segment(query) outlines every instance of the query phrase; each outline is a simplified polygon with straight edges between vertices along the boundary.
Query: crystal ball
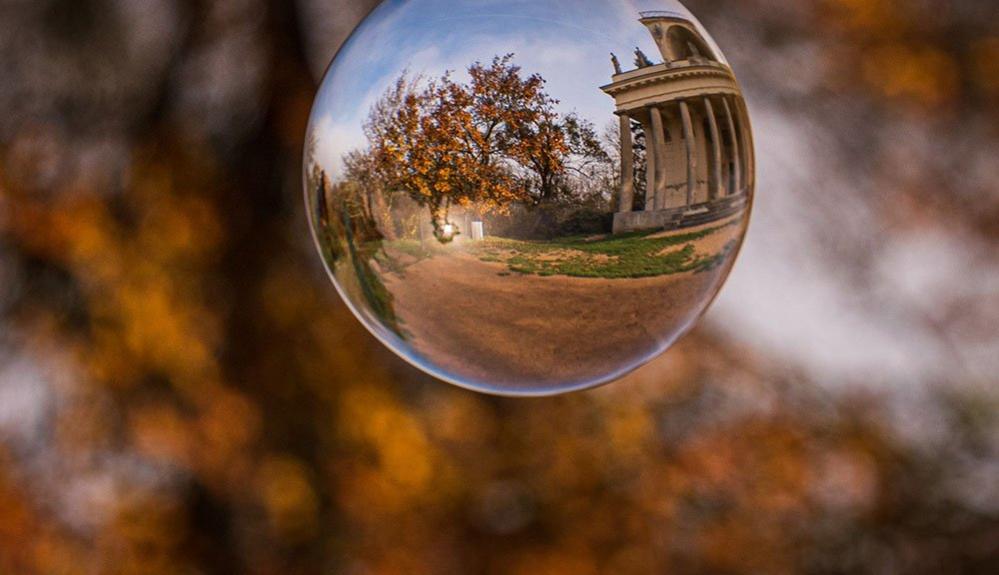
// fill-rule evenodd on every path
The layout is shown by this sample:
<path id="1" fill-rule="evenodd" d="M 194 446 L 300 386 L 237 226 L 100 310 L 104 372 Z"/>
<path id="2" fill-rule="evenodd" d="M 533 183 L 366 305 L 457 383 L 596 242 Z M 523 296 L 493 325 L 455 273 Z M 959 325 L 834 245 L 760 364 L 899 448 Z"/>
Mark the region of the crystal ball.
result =
<path id="1" fill-rule="evenodd" d="M 412 364 L 444 381 L 481 392 L 517 396 L 550 395 L 589 388 L 615 380 L 663 353 L 698 321 L 722 287 L 744 239 L 754 194 L 754 148 L 747 108 L 732 68 L 700 22 L 677 1 L 644 2 L 640 12 L 632 2 L 527 0 L 497 2 L 441 0 L 386 0 L 363 21 L 335 57 L 319 89 L 310 119 L 305 152 L 304 185 L 312 234 L 335 287 L 359 320 L 383 343 Z"/>

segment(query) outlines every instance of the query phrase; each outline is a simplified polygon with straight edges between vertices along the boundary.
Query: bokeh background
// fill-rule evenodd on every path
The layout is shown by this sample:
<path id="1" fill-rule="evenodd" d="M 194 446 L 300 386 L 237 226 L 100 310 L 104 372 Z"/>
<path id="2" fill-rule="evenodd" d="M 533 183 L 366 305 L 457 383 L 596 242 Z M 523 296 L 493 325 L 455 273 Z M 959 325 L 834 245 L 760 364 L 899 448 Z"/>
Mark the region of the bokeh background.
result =
<path id="1" fill-rule="evenodd" d="M 999 5 L 993 0 L 689 0 L 687 4 L 719 41 L 745 86 L 757 138 L 760 186 L 749 240 L 727 289 L 705 321 L 667 355 L 623 381 L 596 391 L 545 400 L 507 400 L 476 395 L 430 380 L 381 348 L 340 303 L 310 243 L 301 197 L 302 136 L 319 77 L 339 44 L 375 2 L 370 0 L 0 0 L 0 574 L 569 574 L 692 573 L 697 574 L 996 573 L 999 569 Z"/>

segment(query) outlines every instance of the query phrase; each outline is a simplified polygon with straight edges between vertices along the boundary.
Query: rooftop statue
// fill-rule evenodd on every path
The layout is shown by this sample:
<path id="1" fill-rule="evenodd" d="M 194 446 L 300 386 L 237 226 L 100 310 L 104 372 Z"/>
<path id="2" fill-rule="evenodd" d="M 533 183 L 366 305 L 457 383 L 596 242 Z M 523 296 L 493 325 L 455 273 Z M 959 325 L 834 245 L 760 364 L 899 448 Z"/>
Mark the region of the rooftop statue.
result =
<path id="1" fill-rule="evenodd" d="M 653 66 L 653 62 L 648 58 L 640 48 L 636 47 L 635 52 L 635 56 L 636 58 L 635 63 L 638 68 L 643 68 Z"/>
<path id="2" fill-rule="evenodd" d="M 613 53 L 611 53 L 611 58 L 615 73 L 616 74 L 621 74 L 622 70 L 620 62 L 616 55 Z"/>

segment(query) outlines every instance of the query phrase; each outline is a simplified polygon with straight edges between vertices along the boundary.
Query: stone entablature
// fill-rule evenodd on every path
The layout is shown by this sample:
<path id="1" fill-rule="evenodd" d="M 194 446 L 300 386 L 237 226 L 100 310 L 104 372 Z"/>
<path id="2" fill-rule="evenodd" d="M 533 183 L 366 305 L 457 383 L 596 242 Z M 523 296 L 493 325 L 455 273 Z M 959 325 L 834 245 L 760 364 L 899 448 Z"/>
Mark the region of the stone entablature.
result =
<path id="1" fill-rule="evenodd" d="M 633 70 L 613 77 L 613 83 L 602 87 L 603 91 L 614 98 L 619 113 L 628 113 L 650 105 L 699 96 L 709 93 L 741 95 L 741 91 L 734 76 L 728 66 L 718 63 L 689 64 L 682 61 L 668 67 L 664 64 Z"/>

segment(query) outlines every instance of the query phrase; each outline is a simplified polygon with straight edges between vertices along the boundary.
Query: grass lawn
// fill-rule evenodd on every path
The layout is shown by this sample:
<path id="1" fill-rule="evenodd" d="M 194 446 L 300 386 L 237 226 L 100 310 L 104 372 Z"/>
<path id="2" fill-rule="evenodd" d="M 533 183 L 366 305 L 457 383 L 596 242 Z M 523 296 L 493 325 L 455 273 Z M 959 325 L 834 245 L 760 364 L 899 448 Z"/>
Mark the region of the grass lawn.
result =
<path id="1" fill-rule="evenodd" d="M 491 238 L 474 245 L 471 252 L 482 261 L 507 264 L 512 272 L 543 276 L 559 275 L 589 278 L 631 278 L 650 277 L 694 271 L 706 271 L 721 263 L 736 244 L 735 240 L 728 242 L 722 250 L 715 254 L 697 254 L 694 242 L 720 231 L 731 223 L 690 233 L 661 237 L 652 237 L 655 233 L 633 233 L 588 240 L 582 237 L 561 239 L 554 241 L 525 241 Z"/>

